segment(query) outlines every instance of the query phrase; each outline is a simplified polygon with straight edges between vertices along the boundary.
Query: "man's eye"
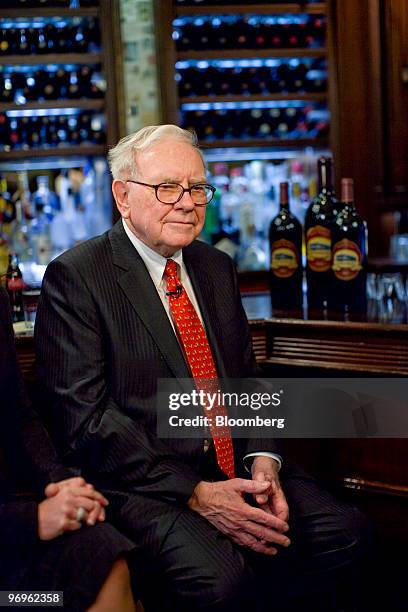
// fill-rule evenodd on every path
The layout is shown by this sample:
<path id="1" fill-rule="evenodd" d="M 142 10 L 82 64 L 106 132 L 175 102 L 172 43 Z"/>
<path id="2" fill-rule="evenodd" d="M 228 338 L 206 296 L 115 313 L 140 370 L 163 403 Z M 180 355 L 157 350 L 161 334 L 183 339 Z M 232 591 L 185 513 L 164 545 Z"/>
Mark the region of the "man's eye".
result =
<path id="1" fill-rule="evenodd" d="M 206 190 L 204 185 L 196 185 L 191 188 L 192 191 L 196 193 L 205 193 Z"/>

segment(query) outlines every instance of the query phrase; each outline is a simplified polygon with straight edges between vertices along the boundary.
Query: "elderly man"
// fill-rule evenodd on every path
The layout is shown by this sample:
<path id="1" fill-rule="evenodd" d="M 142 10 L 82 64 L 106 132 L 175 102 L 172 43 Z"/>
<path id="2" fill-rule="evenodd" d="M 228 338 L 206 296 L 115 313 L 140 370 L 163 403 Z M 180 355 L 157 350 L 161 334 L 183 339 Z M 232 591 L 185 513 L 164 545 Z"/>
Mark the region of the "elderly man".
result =
<path id="1" fill-rule="evenodd" d="M 241 378 L 254 376 L 255 370 L 249 327 L 242 307 L 234 266 L 227 255 L 196 239 L 203 228 L 206 206 L 210 205 L 214 188 L 207 184 L 204 162 L 193 135 L 176 126 L 147 127 L 121 140 L 109 153 L 113 180 L 113 193 L 121 218 L 112 230 L 69 251 L 50 263 L 46 272 L 36 326 L 36 341 L 42 374 L 53 399 L 53 433 L 67 465 L 81 465 L 85 477 L 90 478 L 110 498 L 114 521 L 139 544 L 144 560 L 145 605 L 152 609 L 190 612 L 194 610 L 266 610 L 279 603 L 285 577 L 293 592 L 303 588 L 318 590 L 319 583 L 345 577 L 364 549 L 364 520 L 357 510 L 341 504 L 319 489 L 315 482 L 283 465 L 283 491 L 278 473 L 282 461 L 272 440 L 231 440 L 228 436 L 207 446 L 202 439 L 161 440 L 156 437 L 156 395 L 158 378 Z M 325 612 L 329 610 L 327 602 L 320 599 Z"/>

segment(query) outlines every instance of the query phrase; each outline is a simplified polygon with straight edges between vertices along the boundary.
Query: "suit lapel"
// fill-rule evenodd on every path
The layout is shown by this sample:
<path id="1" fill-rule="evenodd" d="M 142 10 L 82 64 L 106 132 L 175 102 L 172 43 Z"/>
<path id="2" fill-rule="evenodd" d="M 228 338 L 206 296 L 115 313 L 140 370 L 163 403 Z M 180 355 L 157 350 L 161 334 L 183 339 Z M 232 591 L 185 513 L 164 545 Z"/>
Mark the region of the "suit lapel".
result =
<path id="1" fill-rule="evenodd" d="M 195 252 L 194 243 L 183 250 L 183 259 L 195 293 L 205 326 L 208 338 L 216 365 L 218 373 L 220 377 L 227 377 L 227 375 L 220 345 L 217 339 L 221 337 L 221 328 L 217 313 L 214 292 L 214 286 L 211 281 L 209 271 L 204 265 L 200 258 L 195 256 Z"/>
<path id="2" fill-rule="evenodd" d="M 189 372 L 173 330 L 160 298 L 152 280 L 141 258 L 124 231 L 121 219 L 109 233 L 113 256 L 114 265 L 121 269 L 118 279 L 120 287 L 156 344 L 163 357 L 176 378 L 189 378 Z"/>

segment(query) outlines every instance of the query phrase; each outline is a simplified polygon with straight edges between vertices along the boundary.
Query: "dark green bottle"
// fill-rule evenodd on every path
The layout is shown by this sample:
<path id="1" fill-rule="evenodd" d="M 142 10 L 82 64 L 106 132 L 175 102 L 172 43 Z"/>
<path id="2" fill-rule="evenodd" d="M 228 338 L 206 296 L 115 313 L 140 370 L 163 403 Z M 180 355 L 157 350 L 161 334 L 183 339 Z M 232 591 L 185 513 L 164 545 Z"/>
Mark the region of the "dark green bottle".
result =
<path id="1" fill-rule="evenodd" d="M 354 184 L 352 178 L 343 178 L 341 182 L 341 200 L 343 208 L 337 217 L 333 225 L 332 236 L 332 294 L 333 302 L 330 307 L 344 313 L 365 315 L 367 309 L 366 288 L 367 246 L 367 224 L 356 211 L 354 200 Z"/>
<path id="2" fill-rule="evenodd" d="M 329 296 L 329 283 L 331 276 L 332 248 L 331 231 L 334 213 L 338 211 L 339 204 L 335 196 L 333 184 L 332 159 L 321 157 L 318 161 L 318 170 L 319 192 L 310 204 L 305 217 L 305 237 L 307 262 L 306 268 L 308 308 L 312 310 L 322 310 L 327 307 Z"/>
<path id="3" fill-rule="evenodd" d="M 302 258 L 302 226 L 296 217 L 291 214 L 289 207 L 288 183 L 283 181 L 280 185 L 280 209 L 278 215 L 272 220 L 269 231 L 269 237 L 271 261 L 270 272 L 270 285 L 273 310 L 300 311 L 303 301 L 302 286 L 303 277 Z"/>

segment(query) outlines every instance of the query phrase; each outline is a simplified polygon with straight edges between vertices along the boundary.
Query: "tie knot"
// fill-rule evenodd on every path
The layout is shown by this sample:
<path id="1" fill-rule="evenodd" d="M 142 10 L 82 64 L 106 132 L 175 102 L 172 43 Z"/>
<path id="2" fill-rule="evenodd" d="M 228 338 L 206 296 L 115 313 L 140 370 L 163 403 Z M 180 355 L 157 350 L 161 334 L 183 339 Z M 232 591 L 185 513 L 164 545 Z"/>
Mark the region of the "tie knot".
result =
<path id="1" fill-rule="evenodd" d="M 173 277 L 177 278 L 177 265 L 175 261 L 171 259 L 167 259 L 167 260 L 164 272 L 164 276 L 172 278 Z"/>
<path id="2" fill-rule="evenodd" d="M 165 266 L 164 275 L 165 280 L 166 282 L 168 292 L 175 292 L 180 284 L 177 274 L 177 265 L 175 261 L 171 259 L 168 259 Z"/>

